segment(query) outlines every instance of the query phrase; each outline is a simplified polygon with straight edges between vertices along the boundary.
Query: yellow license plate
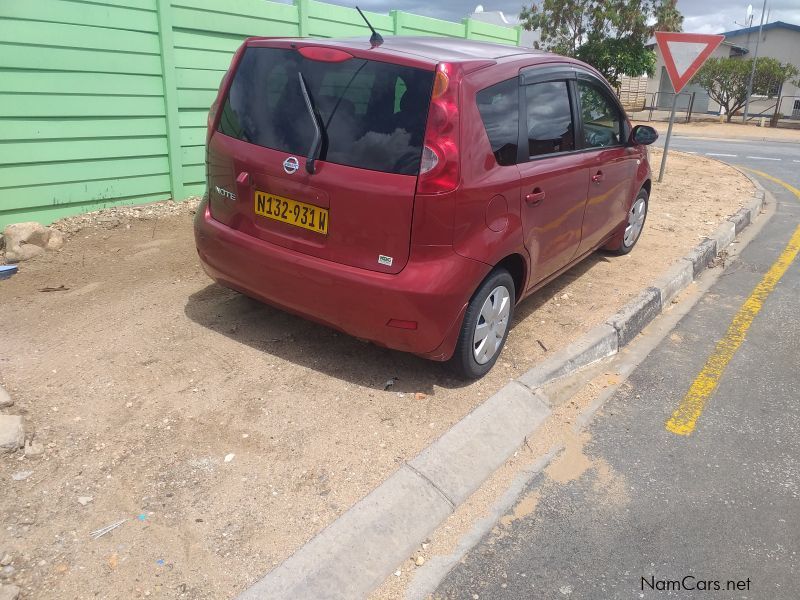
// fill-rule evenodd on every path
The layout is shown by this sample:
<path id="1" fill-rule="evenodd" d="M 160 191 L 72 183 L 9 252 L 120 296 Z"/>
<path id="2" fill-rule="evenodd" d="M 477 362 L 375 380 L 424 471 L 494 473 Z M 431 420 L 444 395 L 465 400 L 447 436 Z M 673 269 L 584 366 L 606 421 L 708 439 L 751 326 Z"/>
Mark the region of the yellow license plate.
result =
<path id="1" fill-rule="evenodd" d="M 327 209 L 297 201 L 284 197 L 259 191 L 255 191 L 255 214 L 326 235 L 328 230 L 328 221 L 329 213 Z"/>

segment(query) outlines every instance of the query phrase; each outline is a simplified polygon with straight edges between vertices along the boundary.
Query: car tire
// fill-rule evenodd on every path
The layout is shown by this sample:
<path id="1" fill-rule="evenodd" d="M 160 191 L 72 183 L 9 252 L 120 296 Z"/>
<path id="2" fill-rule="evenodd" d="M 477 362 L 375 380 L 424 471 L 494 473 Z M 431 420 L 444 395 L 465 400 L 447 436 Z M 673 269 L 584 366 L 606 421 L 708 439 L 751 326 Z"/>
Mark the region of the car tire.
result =
<path id="1" fill-rule="evenodd" d="M 626 255 L 634 248 L 641 236 L 647 216 L 649 205 L 649 195 L 646 189 L 642 188 L 637 195 L 632 204 L 627 214 L 627 220 L 618 233 L 614 237 L 611 243 L 604 248 L 614 255 Z"/>
<path id="2" fill-rule="evenodd" d="M 510 327 L 516 299 L 516 293 L 513 279 L 507 270 L 499 268 L 491 272 L 481 284 L 471 298 L 465 314 L 454 353 L 449 362 L 450 369 L 460 378 L 472 380 L 483 377 L 494 365 L 503 349 Z"/>

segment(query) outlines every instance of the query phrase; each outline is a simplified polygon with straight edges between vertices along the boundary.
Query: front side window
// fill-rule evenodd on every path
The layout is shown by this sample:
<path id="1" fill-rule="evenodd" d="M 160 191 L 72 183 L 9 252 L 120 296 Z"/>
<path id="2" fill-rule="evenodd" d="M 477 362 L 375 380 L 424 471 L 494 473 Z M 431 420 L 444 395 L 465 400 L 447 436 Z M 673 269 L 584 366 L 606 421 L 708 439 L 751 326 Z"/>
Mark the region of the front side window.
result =
<path id="1" fill-rule="evenodd" d="M 476 98 L 479 111 L 494 155 L 499 165 L 503 166 L 514 165 L 517 160 L 517 153 L 519 134 L 519 85 L 517 77 L 499 83 L 484 89 L 477 93 Z"/>
<path id="2" fill-rule="evenodd" d="M 568 85 L 566 81 L 553 81 L 533 84 L 526 86 L 527 121 L 529 158 L 545 155 L 575 150 L 575 131 L 572 115 Z"/>
<path id="3" fill-rule="evenodd" d="M 354 58 L 338 63 L 326 63 L 307 59 L 294 50 L 250 47 L 246 49 L 238 67 L 220 115 L 219 132 L 261 146 L 299 155 L 307 154 L 312 145 L 314 125 L 301 92 L 298 74 L 302 73 L 314 105 L 325 130 L 319 160 L 376 171 L 413 175 L 418 174 L 434 72 L 388 63 Z"/>
<path id="4" fill-rule="evenodd" d="M 597 85 L 578 79 L 578 87 L 583 125 L 584 139 L 584 147 L 589 148 L 607 147 L 620 144 L 621 137 L 622 117 L 616 105 Z"/>

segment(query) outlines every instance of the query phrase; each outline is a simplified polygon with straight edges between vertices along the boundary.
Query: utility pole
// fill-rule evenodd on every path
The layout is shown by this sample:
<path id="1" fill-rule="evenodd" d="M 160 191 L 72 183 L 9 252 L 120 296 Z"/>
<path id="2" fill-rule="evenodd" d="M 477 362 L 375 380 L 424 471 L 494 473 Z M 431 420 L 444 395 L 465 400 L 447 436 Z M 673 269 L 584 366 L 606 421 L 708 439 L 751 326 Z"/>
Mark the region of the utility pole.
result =
<path id="1" fill-rule="evenodd" d="M 760 22 L 753 60 L 751 72 L 748 83 L 746 99 L 743 116 L 743 123 L 746 124 L 748 116 L 749 107 L 751 94 L 752 94 L 753 81 L 755 72 L 758 55 L 758 49 L 762 34 L 765 13 L 767 0 L 764 0 L 762 7 Z"/>

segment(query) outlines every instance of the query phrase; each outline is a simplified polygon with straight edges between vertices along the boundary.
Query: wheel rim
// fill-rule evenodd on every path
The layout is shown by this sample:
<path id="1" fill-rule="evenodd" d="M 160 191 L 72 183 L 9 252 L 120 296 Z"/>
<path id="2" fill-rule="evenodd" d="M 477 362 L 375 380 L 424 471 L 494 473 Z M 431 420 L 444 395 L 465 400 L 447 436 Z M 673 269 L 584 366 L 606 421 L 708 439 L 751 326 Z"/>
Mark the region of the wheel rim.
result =
<path id="1" fill-rule="evenodd" d="M 473 337 L 473 354 L 477 364 L 486 364 L 498 353 L 508 327 L 510 311 L 510 295 L 508 289 L 503 286 L 497 286 L 487 297 L 479 313 Z"/>
<path id="2" fill-rule="evenodd" d="M 641 233 L 645 221 L 647 204 L 645 199 L 641 197 L 637 199 L 629 212 L 628 219 L 628 224 L 626 227 L 624 237 L 624 243 L 626 247 L 632 246 L 637 240 Z"/>

